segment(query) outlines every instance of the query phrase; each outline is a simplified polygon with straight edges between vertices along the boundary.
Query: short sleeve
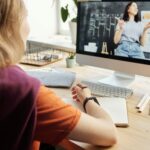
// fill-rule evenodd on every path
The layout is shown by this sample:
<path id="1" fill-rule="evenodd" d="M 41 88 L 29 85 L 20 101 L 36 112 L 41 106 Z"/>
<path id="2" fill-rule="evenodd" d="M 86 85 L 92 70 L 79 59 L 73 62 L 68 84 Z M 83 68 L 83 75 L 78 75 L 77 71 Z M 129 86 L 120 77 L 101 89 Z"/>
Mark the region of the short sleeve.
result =
<path id="1" fill-rule="evenodd" d="M 66 104 L 49 89 L 43 86 L 41 86 L 41 87 L 38 94 L 37 101 L 37 123 L 35 133 L 35 139 L 33 140 L 37 140 L 48 144 L 55 145 L 57 144 L 65 138 L 66 138 L 68 134 L 69 134 L 76 125 L 80 117 L 81 113 L 78 109 L 75 108 L 70 105 Z"/>

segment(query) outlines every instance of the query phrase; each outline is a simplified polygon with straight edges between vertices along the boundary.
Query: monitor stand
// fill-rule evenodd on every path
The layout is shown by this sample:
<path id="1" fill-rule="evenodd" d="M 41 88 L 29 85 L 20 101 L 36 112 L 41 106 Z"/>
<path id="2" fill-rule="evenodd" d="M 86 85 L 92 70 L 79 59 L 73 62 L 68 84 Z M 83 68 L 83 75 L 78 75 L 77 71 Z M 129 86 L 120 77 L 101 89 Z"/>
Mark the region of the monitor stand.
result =
<path id="1" fill-rule="evenodd" d="M 135 75 L 131 74 L 127 74 L 120 72 L 114 72 L 113 75 L 110 76 L 106 78 L 99 80 L 99 82 L 115 86 L 124 87 L 128 87 L 135 79 Z"/>

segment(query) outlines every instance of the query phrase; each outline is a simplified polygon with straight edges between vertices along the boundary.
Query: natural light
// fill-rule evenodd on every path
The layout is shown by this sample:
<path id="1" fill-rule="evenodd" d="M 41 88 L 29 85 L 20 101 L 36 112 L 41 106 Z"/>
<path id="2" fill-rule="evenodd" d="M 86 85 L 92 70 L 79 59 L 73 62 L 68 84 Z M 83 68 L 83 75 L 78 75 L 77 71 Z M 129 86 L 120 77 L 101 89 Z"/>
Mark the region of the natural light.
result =
<path id="1" fill-rule="evenodd" d="M 28 6 L 27 4 L 28 10 L 28 16 L 31 30 L 30 34 L 30 38 L 32 36 L 47 36 L 51 35 L 56 34 L 58 30 L 57 23 L 58 22 L 57 15 L 56 4 L 51 2 L 53 1 L 51 0 L 28 0 Z"/>
<path id="2" fill-rule="evenodd" d="M 74 16 L 74 8 L 73 10 L 74 5 L 72 1 L 70 0 L 43 0 L 28 0 L 27 6 L 28 10 L 28 17 L 30 25 L 31 32 L 30 33 L 30 37 L 48 37 L 55 34 L 69 34 L 69 29 L 68 22 L 70 18 L 68 19 L 66 23 L 63 23 L 60 16 L 60 7 L 62 6 L 66 6 L 67 3 L 69 5 L 69 9 L 72 15 Z"/>

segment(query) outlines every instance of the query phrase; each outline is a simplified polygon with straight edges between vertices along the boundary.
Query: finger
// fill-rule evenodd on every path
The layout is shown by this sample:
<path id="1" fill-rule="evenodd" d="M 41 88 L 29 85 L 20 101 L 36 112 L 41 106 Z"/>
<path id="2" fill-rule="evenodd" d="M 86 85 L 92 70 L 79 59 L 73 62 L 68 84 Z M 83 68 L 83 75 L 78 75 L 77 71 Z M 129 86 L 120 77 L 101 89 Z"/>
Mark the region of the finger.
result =
<path id="1" fill-rule="evenodd" d="M 74 95 L 78 93 L 76 91 L 72 91 L 72 95 Z"/>
<path id="2" fill-rule="evenodd" d="M 70 91 L 73 93 L 77 93 L 77 90 L 75 88 Z"/>
<path id="3" fill-rule="evenodd" d="M 77 95 L 75 95 L 72 97 L 75 101 L 76 100 L 78 99 L 77 96 Z"/>
<path id="4" fill-rule="evenodd" d="M 73 91 L 77 91 L 75 90 L 79 89 L 79 85 L 78 87 L 77 85 L 73 87 L 72 90 Z"/>
<path id="5" fill-rule="evenodd" d="M 75 89 L 72 91 L 76 91 L 77 94 L 81 89 L 79 86 L 77 86 L 73 88 Z"/>
<path id="6" fill-rule="evenodd" d="M 79 102 L 81 101 L 77 98 L 76 101 Z"/>
<path id="7" fill-rule="evenodd" d="M 80 101 L 77 96 L 78 95 L 76 95 L 72 97 L 73 99 L 74 100 L 78 102 L 80 102 Z"/>
<path id="8" fill-rule="evenodd" d="M 75 90 L 75 86 L 73 87 L 72 88 L 71 90 L 73 90 L 71 91 Z"/>

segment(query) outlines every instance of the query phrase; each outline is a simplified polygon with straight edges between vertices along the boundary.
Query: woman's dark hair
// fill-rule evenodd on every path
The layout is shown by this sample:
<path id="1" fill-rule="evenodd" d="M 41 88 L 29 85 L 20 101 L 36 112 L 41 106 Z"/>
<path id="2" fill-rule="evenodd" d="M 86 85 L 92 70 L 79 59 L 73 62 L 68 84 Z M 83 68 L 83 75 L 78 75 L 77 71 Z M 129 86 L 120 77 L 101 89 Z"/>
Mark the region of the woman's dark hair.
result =
<path id="1" fill-rule="evenodd" d="M 129 2 L 131 3 L 128 3 L 126 7 L 124 12 L 123 19 L 125 21 L 129 21 L 129 17 L 128 10 L 130 7 L 134 2 Z M 137 16 L 136 14 L 134 20 L 136 22 L 140 21 L 139 14 L 137 12 Z"/>

